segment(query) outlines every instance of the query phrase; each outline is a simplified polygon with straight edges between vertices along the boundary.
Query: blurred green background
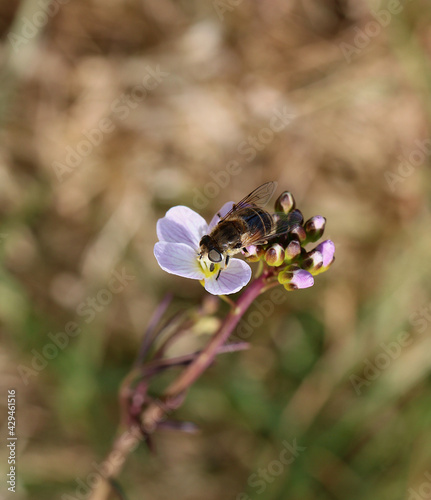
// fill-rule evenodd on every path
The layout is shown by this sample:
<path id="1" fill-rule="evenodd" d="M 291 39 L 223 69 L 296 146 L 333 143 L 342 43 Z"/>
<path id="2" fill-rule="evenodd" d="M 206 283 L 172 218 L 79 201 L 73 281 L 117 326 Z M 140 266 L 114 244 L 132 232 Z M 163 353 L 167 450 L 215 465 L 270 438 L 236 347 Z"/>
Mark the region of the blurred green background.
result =
<path id="1" fill-rule="evenodd" d="M 117 390 L 133 363 L 151 314 L 168 291 L 176 293 L 168 313 L 198 305 L 206 293 L 198 283 L 163 273 L 153 258 L 156 221 L 172 206 L 184 203 L 210 219 L 225 201 L 239 199 L 265 181 L 274 180 L 293 193 L 306 218 L 319 214 L 327 218 L 325 237 L 336 242 L 336 262 L 328 272 L 318 277 L 313 288 L 292 293 L 250 335 L 251 350 L 221 356 L 194 386 L 176 417 L 195 422 L 202 431 L 195 435 L 161 431 L 154 437 L 158 455 L 152 457 L 143 445 L 129 457 L 119 481 L 129 499 L 232 500 L 264 499 L 382 500 L 431 499 L 430 260 L 430 95 L 431 9 L 428 1 L 297 0 L 188 2 L 167 0 L 109 1 L 2 2 L 1 6 L 0 147 L 1 270 L 0 289 L 1 344 L 0 348 L 2 497 L 8 498 L 6 433 L 7 389 L 17 390 L 18 473 L 15 499 L 88 498 L 89 489 L 77 496 L 78 484 L 86 484 L 110 448 L 119 421 Z M 117 293 L 105 292 L 115 271 L 133 276 Z M 45 349 L 53 337 L 67 344 L 56 353 Z M 267 131 L 277 114 L 287 117 L 283 127 Z M 178 349 L 185 353 L 207 337 L 203 334 Z M 61 335 L 67 327 L 75 336 Z"/>

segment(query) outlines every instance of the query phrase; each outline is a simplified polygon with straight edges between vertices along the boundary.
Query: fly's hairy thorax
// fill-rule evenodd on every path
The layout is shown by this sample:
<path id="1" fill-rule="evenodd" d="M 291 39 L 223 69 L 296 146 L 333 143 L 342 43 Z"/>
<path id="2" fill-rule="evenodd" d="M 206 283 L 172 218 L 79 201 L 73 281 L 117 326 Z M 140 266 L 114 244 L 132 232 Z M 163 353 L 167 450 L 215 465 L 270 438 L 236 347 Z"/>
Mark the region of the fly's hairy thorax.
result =
<path id="1" fill-rule="evenodd" d="M 241 248 L 241 236 L 247 229 L 247 225 L 240 219 L 235 219 L 237 220 L 232 220 L 220 222 L 214 229 L 211 234 L 211 236 L 216 243 L 218 248 L 221 252 L 225 252 L 231 249 L 237 248 Z"/>

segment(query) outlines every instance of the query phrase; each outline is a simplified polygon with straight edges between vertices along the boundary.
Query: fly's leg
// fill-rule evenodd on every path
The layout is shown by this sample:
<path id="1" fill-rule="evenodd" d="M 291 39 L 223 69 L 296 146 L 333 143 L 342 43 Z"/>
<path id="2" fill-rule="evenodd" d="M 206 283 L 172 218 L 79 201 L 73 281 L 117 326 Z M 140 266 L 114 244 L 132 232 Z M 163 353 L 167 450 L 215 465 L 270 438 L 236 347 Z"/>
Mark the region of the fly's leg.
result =
<path id="1" fill-rule="evenodd" d="M 221 272 L 221 269 L 219 269 L 216 279 L 217 280 L 218 280 Z"/>

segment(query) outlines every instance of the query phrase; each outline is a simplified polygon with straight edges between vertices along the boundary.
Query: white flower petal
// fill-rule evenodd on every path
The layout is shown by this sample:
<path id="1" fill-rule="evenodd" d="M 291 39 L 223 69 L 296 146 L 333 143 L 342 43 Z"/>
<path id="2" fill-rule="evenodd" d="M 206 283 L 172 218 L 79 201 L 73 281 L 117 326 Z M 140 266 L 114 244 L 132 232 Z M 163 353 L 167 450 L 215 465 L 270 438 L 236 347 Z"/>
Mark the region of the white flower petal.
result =
<path id="1" fill-rule="evenodd" d="M 222 218 L 231 210 L 235 202 L 231 201 L 226 203 L 225 203 L 221 209 L 218 212 L 212 219 L 209 225 L 209 231 L 211 231 L 215 225 L 219 222 L 220 218 Z M 221 217 L 218 216 L 219 213 Z"/>
<path id="2" fill-rule="evenodd" d="M 168 273 L 188 278 L 201 280 L 204 278 L 204 274 L 198 262 L 196 250 L 184 243 L 159 242 L 154 245 L 154 254 L 161 268 Z"/>
<path id="3" fill-rule="evenodd" d="M 208 233 L 208 226 L 205 220 L 197 213 L 185 206 L 176 206 L 167 211 L 165 216 L 157 222 L 157 236 L 161 242 L 184 243 L 197 250 L 199 247 L 199 243 L 203 235 Z"/>
<path id="4" fill-rule="evenodd" d="M 216 280 L 216 274 L 210 277 L 205 279 L 205 289 L 210 293 L 214 295 L 224 295 L 236 293 L 248 283 L 252 274 L 250 266 L 244 261 L 237 259 L 231 259 L 228 268 L 221 271 L 219 278 Z"/>

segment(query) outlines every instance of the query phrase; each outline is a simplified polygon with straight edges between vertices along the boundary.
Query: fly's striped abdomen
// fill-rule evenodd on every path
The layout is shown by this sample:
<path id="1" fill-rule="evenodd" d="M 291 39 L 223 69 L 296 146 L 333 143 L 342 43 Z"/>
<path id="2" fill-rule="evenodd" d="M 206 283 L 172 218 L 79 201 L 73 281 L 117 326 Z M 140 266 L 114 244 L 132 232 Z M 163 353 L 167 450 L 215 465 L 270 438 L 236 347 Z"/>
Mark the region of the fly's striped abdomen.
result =
<path id="1" fill-rule="evenodd" d="M 241 217 L 247 226 L 247 231 L 252 234 L 260 233 L 263 238 L 267 234 L 271 234 L 274 224 L 273 216 L 264 210 L 257 208 L 250 208 L 242 211 Z"/>

